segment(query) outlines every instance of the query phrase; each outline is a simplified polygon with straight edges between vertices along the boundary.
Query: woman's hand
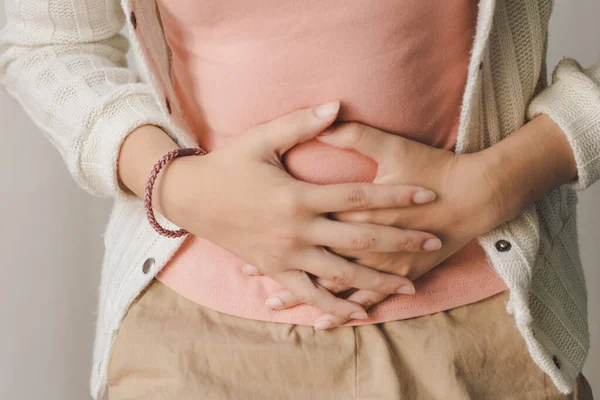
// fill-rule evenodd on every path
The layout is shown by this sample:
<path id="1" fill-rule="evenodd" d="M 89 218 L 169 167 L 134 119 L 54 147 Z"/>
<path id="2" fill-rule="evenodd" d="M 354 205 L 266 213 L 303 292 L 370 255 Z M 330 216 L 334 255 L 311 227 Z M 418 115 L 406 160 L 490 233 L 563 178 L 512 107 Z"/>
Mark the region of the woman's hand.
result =
<path id="1" fill-rule="evenodd" d="M 339 108 L 339 102 L 334 102 L 317 109 L 304 109 L 251 129 L 220 148 L 200 157 L 187 157 L 174 160 L 167 170 L 160 189 L 160 197 L 166 217 L 181 227 L 230 251 L 279 283 L 300 301 L 342 318 L 367 318 L 365 309 L 357 303 L 339 298 L 315 283 L 307 273 L 340 285 L 365 289 L 388 294 L 397 293 L 412 284 L 408 278 L 375 270 L 347 260 L 326 250 L 324 246 L 342 251 L 350 251 L 368 247 L 370 253 L 405 251 L 409 253 L 423 253 L 423 243 L 436 237 L 429 233 L 363 222 L 340 222 L 327 218 L 328 213 L 368 209 L 393 208 L 419 208 L 413 199 L 425 189 L 412 185 L 359 183 L 318 185 L 296 180 L 287 173 L 281 162 L 281 155 L 297 144 L 316 137 L 334 121 Z"/>
<path id="2" fill-rule="evenodd" d="M 503 205 L 504 200 L 486 173 L 486 165 L 480 153 L 468 154 L 458 154 L 429 146 L 358 123 L 343 123 L 329 128 L 318 140 L 336 147 L 356 150 L 374 159 L 379 167 L 374 183 L 383 184 L 401 184 L 416 185 L 431 188 L 437 195 L 437 201 L 418 207 L 377 209 L 337 212 L 331 214 L 331 218 L 338 221 L 373 224 L 434 233 L 444 244 L 433 251 L 419 253 L 402 251 L 392 252 L 374 252 L 369 249 L 343 249 L 331 245 L 330 250 L 359 264 L 369 266 L 383 272 L 402 275 L 414 280 L 445 260 L 474 238 L 492 229 L 510 216 Z M 370 290 L 357 290 L 346 298 L 367 308 L 383 300 L 388 295 Z M 271 295 L 267 304 L 282 305 L 274 308 L 286 308 L 301 303 L 291 292 L 284 290 Z M 350 320 L 325 313 L 317 319 L 315 326 L 320 330 L 340 325 Z M 351 287 L 320 278 L 316 281 L 322 286 L 335 293 L 346 292 Z"/>

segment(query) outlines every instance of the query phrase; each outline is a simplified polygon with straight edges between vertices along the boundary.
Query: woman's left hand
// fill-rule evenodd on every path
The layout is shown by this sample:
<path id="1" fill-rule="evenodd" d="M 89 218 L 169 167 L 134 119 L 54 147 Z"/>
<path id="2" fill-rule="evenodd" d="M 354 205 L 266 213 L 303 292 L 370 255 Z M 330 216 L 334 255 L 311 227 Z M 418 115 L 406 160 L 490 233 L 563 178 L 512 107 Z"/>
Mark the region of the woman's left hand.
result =
<path id="1" fill-rule="evenodd" d="M 358 251 L 330 248 L 332 252 L 378 270 L 406 276 L 413 280 L 435 267 L 476 237 L 488 231 L 517 214 L 517 210 L 507 210 L 502 197 L 511 194 L 498 192 L 494 183 L 488 176 L 482 153 L 456 154 L 450 151 L 433 147 L 361 124 L 352 122 L 333 125 L 317 139 L 334 147 L 357 150 L 378 162 L 378 171 L 373 183 L 399 183 L 428 187 L 437 194 L 436 200 L 415 208 L 401 208 L 345 212 L 331 214 L 331 218 L 342 221 L 365 222 L 430 232 L 442 240 L 439 250 L 427 252 L 401 252 L 391 253 L 371 252 L 368 248 Z M 365 290 L 357 290 L 347 298 L 368 308 L 387 298 L 386 294 Z M 266 304 L 281 309 L 297 305 L 297 301 L 289 291 L 283 290 L 272 294 Z M 323 314 L 316 320 L 315 329 L 327 329 L 348 322 L 329 314 Z M 335 293 L 342 293 L 352 288 L 342 287 L 332 282 L 318 280 L 317 283 Z"/>

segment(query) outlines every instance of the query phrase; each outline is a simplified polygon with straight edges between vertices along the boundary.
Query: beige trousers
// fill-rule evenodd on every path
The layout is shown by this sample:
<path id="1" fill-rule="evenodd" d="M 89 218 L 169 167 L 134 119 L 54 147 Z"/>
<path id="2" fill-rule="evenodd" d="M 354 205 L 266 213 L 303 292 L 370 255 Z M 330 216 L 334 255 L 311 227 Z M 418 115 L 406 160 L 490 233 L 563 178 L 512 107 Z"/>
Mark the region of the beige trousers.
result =
<path id="1" fill-rule="evenodd" d="M 572 396 L 561 396 L 547 376 L 532 361 L 510 315 L 506 311 L 507 291 L 476 303 L 432 315 L 380 324 L 341 328 L 317 332 L 312 327 L 250 320 L 219 313 L 193 303 L 155 280 L 130 308 L 114 343 L 109 368 L 109 399 L 180 400 L 322 400 L 349 399 L 371 400 L 472 399 L 593 399 L 585 377 L 581 376 Z"/>

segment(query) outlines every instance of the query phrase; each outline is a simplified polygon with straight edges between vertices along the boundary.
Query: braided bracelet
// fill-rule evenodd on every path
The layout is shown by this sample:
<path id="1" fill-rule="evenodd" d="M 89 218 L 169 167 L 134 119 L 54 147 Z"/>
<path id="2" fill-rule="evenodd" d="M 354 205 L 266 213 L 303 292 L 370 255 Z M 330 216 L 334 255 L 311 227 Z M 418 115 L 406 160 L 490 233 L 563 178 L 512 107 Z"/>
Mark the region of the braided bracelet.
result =
<path id="1" fill-rule="evenodd" d="M 145 187 L 144 203 L 147 216 L 149 222 L 158 233 L 169 238 L 175 238 L 183 236 L 189 232 L 184 229 L 179 229 L 176 231 L 163 228 L 156 220 L 152 206 L 152 191 L 157 176 L 161 169 L 173 159 L 175 158 L 193 155 L 204 155 L 208 153 L 199 147 L 194 148 L 176 149 L 165 154 L 153 167 Z"/>

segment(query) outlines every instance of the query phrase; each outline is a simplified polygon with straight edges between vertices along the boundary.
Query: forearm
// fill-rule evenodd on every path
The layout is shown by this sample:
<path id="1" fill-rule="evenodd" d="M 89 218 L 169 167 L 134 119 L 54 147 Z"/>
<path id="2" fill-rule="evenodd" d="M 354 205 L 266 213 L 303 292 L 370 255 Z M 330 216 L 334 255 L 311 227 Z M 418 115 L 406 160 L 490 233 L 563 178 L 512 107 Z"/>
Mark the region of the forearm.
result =
<path id="1" fill-rule="evenodd" d="M 513 218 L 522 210 L 548 192 L 563 184 L 571 182 L 577 178 L 577 168 L 572 150 L 564 134 L 551 118 L 544 114 L 540 114 L 524 125 L 510 136 L 480 153 L 483 164 L 488 176 L 494 186 L 501 204 L 500 223 Z"/>
<path id="2" fill-rule="evenodd" d="M 140 126 L 152 124 L 169 130 L 169 123 L 154 95 L 153 86 L 140 82 L 136 74 L 127 64 L 128 42 L 121 32 L 125 18 L 117 0 L 84 0 L 77 2 L 76 8 L 70 0 L 55 0 L 41 7 L 38 0 L 7 0 L 7 24 L 0 34 L 0 42 L 8 46 L 0 56 L 0 83 L 23 107 L 59 151 L 76 183 L 91 194 L 102 197 L 125 198 L 132 195 L 119 184 L 117 174 L 117 157 L 123 142 L 130 133 Z M 65 10 L 72 10 L 69 18 L 57 18 Z"/>
<path id="3" fill-rule="evenodd" d="M 552 84 L 545 89 L 532 99 L 527 109 L 527 117 L 531 119 L 538 115 L 544 114 L 549 116 L 560 128 L 567 139 L 573 153 L 577 168 L 577 178 L 568 184 L 573 190 L 580 191 L 584 190 L 600 179 L 600 158 L 598 152 L 600 144 L 600 60 L 589 68 L 584 68 L 575 60 L 571 58 L 563 58 L 552 73 Z"/>

